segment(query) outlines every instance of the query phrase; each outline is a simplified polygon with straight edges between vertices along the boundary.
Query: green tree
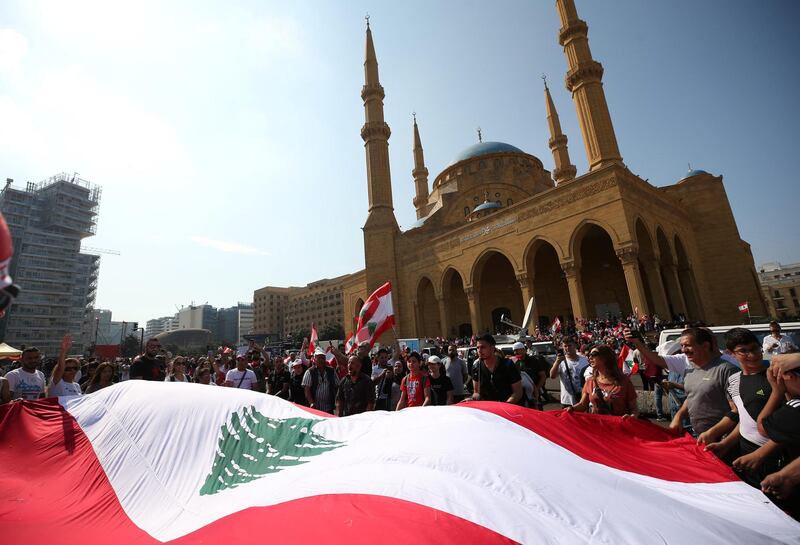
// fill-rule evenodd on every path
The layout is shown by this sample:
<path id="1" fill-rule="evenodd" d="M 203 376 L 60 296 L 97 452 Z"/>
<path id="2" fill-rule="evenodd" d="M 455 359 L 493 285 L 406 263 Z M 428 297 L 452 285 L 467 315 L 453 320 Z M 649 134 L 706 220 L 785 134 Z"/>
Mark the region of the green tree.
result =
<path id="1" fill-rule="evenodd" d="M 123 339 L 123 341 L 120 346 L 120 352 L 123 357 L 133 357 L 139 354 L 140 348 L 140 339 L 139 335 L 132 333 Z"/>
<path id="2" fill-rule="evenodd" d="M 345 333 L 343 328 L 340 324 L 328 323 L 319 331 L 319 340 L 341 340 L 345 338 Z"/>

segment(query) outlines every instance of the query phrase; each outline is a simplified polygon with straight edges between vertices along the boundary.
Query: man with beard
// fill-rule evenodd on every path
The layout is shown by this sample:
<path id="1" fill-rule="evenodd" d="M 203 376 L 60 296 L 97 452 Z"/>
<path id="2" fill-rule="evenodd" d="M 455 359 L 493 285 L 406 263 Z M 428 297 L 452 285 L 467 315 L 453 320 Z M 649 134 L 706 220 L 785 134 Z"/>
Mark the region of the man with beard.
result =
<path id="1" fill-rule="evenodd" d="M 361 360 L 356 356 L 351 356 L 348 361 L 348 375 L 342 378 L 338 386 L 335 407 L 335 416 L 347 416 L 373 410 L 375 403 L 375 389 L 369 376 L 361 372 Z"/>
<path id="2" fill-rule="evenodd" d="M 161 347 L 160 341 L 155 338 L 150 338 L 145 345 L 145 352 L 136 359 L 130 368 L 130 379 L 135 379 L 153 381 L 163 381 L 165 377 L 162 372 L 162 368 L 157 359 L 157 356 Z"/>
<path id="3" fill-rule="evenodd" d="M 5 377 L 8 382 L 11 399 L 35 400 L 44 396 L 45 390 L 45 379 L 44 375 L 38 368 L 41 362 L 41 353 L 36 347 L 29 347 L 24 350 L 21 357 L 21 367 L 8 372 Z"/>
<path id="4" fill-rule="evenodd" d="M 290 389 L 292 382 L 292 377 L 286 369 L 285 365 L 282 359 L 277 361 L 276 361 L 274 370 L 269 374 L 268 383 L 268 393 L 277 397 L 288 400 L 290 393 Z"/>
<path id="5" fill-rule="evenodd" d="M 448 353 L 446 357 L 442 359 L 446 374 L 453 386 L 453 397 L 455 404 L 464 399 L 468 394 L 465 390 L 465 384 L 468 379 L 468 370 L 466 362 L 458 356 L 457 348 L 455 344 L 450 344 L 448 348 Z"/>

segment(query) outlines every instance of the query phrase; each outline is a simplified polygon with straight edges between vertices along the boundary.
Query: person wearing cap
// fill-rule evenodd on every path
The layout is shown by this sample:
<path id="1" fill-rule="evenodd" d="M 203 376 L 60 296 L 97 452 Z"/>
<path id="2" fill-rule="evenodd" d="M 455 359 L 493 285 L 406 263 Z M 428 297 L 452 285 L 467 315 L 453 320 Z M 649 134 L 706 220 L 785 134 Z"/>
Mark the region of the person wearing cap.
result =
<path id="1" fill-rule="evenodd" d="M 338 383 L 334 369 L 326 365 L 326 355 L 323 349 L 318 346 L 314 353 L 314 361 L 313 366 L 306 371 L 303 377 L 302 383 L 305 393 L 305 397 L 310 407 L 333 414 L 335 406 L 336 394 Z"/>
<path id="2" fill-rule="evenodd" d="M 478 338 L 477 345 L 479 361 L 474 372 L 474 392 L 471 399 L 475 400 L 507 402 L 517 404 L 521 402 L 523 395 L 521 375 L 515 364 L 509 360 L 498 356 L 495 349 L 496 342 L 493 336 L 487 333 Z"/>
<path id="3" fill-rule="evenodd" d="M 521 372 L 525 372 L 531 380 L 531 397 L 529 400 L 529 407 L 542 409 L 540 398 L 547 376 L 548 369 L 547 362 L 537 354 L 533 355 L 530 354 L 526 345 L 521 342 L 516 342 L 512 347 L 516 361 Z"/>
<path id="4" fill-rule="evenodd" d="M 431 393 L 431 405 L 448 405 L 453 403 L 454 399 L 452 382 L 449 378 L 442 370 L 441 359 L 437 356 L 433 355 L 428 358 L 427 362 L 429 374 Z"/>
<path id="5" fill-rule="evenodd" d="M 252 370 L 247 368 L 247 361 L 244 355 L 236 356 L 236 367 L 226 372 L 224 386 L 257 391 L 258 387 L 258 383 L 256 375 Z"/>
<path id="6" fill-rule="evenodd" d="M 307 406 L 308 402 L 305 396 L 305 389 L 302 384 L 305 372 L 305 368 L 301 360 L 297 359 L 290 363 L 290 387 L 289 400 L 299 405 Z"/>

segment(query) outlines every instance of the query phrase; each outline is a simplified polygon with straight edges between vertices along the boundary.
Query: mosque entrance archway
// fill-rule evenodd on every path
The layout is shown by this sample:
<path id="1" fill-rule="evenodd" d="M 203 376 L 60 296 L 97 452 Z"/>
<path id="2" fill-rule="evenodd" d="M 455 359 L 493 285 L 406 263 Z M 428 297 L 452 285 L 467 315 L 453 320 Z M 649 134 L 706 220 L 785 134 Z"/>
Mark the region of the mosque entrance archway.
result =
<path id="1" fill-rule="evenodd" d="M 621 262 L 616 254 L 611 237 L 603 228 L 595 224 L 584 225 L 576 240 L 576 254 L 580 256 L 580 275 L 587 312 L 593 317 L 603 318 L 624 317 L 630 314 L 632 310 L 626 281 Z"/>
<path id="2" fill-rule="evenodd" d="M 469 304 L 465 293 L 463 280 L 459 272 L 451 268 L 444 273 L 442 285 L 448 331 L 442 333 L 449 337 L 455 335 L 459 337 L 471 336 L 473 334 L 470 318 Z"/>
<path id="3" fill-rule="evenodd" d="M 417 314 L 418 318 L 417 329 L 417 335 L 420 337 L 435 337 L 440 335 L 441 333 L 438 311 L 438 306 L 432 282 L 429 278 L 423 277 L 419 283 L 417 291 Z"/>
<path id="4" fill-rule="evenodd" d="M 522 319 L 524 312 L 521 291 L 512 263 L 506 256 L 496 251 L 489 251 L 481 257 L 475 265 L 473 283 L 479 298 L 480 318 L 480 323 L 492 333 L 508 330 L 508 326 L 501 324 L 499 318 L 503 312 L 510 321 L 517 323 Z"/>
<path id="5" fill-rule="evenodd" d="M 535 301 L 534 308 L 534 315 L 529 326 L 531 333 L 536 325 L 541 329 L 549 328 L 554 319 L 559 316 L 561 320 L 571 319 L 573 315 L 566 276 L 562 270 L 558 255 L 554 247 L 549 243 L 543 240 L 536 240 L 528 251 L 525 265 L 527 273 L 533 287 L 532 293 Z"/>

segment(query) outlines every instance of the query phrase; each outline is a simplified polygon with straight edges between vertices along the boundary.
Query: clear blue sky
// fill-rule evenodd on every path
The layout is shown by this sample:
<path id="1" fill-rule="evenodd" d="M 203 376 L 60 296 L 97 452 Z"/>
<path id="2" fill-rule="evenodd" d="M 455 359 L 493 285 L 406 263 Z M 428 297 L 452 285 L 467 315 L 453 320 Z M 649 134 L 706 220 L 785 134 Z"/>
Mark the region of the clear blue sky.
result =
<path id="1" fill-rule="evenodd" d="M 558 21 L 554 1 L 276 2 L 51 2 L 20 0 L 0 3 L 0 163 L 3 177 L 36 182 L 60 171 L 74 172 L 104 187 L 98 232 L 86 245 L 120 250 L 121 256 L 103 256 L 97 307 L 112 309 L 116 320 L 140 321 L 173 313 L 176 305 L 207 302 L 220 307 L 251 299 L 253 290 L 264 285 L 299 285 L 363 268 L 362 233 L 367 203 L 360 89 L 363 82 L 364 14 L 370 12 L 386 102 L 396 216 L 403 227 L 414 222 L 410 112 L 417 111 L 431 181 L 458 151 L 476 141 L 476 127 L 481 125 L 485 139 L 509 142 L 542 159 L 551 169 L 540 74 L 547 74 L 579 174 L 587 168 L 573 104 L 562 82 L 567 66 L 557 39 Z M 751 243 L 757 264 L 773 260 L 798 262 L 797 161 L 800 112 L 797 106 L 800 3 L 793 0 L 758 2 L 746 0 L 617 0 L 613 2 L 578 1 L 579 14 L 589 23 L 592 52 L 605 68 L 604 84 L 621 151 L 630 169 L 656 185 L 673 184 L 691 167 L 722 174 L 742 237 Z"/>

